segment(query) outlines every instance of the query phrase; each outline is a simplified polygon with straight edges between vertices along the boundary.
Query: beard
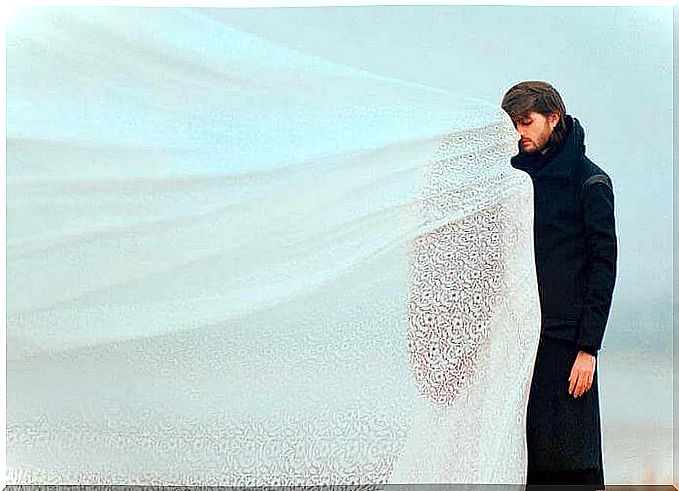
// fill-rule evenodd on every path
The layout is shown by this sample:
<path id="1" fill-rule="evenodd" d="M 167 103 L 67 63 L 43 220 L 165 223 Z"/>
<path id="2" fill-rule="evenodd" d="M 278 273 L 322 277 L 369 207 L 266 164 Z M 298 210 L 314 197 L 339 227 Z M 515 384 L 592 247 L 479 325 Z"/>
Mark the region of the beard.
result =
<path id="1" fill-rule="evenodd" d="M 519 140 L 519 147 L 521 152 L 527 154 L 531 154 L 546 153 L 550 146 L 552 134 L 551 130 L 547 133 L 542 135 L 537 141 L 533 140 L 529 140 L 529 147 L 524 146 Z"/>

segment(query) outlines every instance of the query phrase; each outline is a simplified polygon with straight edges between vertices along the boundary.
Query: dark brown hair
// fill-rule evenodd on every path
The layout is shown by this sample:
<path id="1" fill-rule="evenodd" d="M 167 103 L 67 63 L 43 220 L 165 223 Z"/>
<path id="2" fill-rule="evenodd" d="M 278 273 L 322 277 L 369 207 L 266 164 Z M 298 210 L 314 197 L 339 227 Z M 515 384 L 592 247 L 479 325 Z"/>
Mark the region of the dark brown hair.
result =
<path id="1" fill-rule="evenodd" d="M 550 146 L 558 147 L 566 137 L 568 132 L 565 119 L 566 111 L 562 98 L 556 89 L 550 83 L 539 81 L 525 81 L 512 86 L 504 96 L 501 105 L 502 109 L 513 119 L 526 117 L 531 112 L 536 112 L 546 117 L 554 113 L 559 113 L 559 120 L 553 131 L 549 142 Z"/>

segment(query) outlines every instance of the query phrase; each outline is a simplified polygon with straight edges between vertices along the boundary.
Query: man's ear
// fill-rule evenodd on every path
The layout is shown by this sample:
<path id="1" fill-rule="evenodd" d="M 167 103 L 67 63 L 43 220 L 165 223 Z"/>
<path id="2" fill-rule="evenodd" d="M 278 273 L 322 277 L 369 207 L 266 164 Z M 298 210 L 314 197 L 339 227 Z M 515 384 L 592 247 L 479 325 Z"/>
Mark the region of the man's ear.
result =
<path id="1" fill-rule="evenodd" d="M 548 117 L 548 121 L 550 125 L 551 128 L 554 129 L 558 123 L 560 119 L 560 114 L 557 112 L 552 112 Z"/>

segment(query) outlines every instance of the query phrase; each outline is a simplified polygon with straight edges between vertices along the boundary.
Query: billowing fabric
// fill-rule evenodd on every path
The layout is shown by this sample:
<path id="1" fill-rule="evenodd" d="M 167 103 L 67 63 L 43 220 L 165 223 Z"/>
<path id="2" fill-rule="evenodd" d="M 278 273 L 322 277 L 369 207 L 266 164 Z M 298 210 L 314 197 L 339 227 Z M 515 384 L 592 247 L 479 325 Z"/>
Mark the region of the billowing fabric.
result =
<path id="1" fill-rule="evenodd" d="M 517 139 L 509 118 L 495 105 L 333 64 L 229 27 L 200 10 L 128 8 L 35 8 L 19 11 L 8 27 L 7 254 L 7 467 L 9 484 L 301 485 L 400 482 L 522 483 L 526 472 L 525 413 L 539 331 L 539 309 L 532 244 L 532 191 L 529 177 L 508 165 Z"/>

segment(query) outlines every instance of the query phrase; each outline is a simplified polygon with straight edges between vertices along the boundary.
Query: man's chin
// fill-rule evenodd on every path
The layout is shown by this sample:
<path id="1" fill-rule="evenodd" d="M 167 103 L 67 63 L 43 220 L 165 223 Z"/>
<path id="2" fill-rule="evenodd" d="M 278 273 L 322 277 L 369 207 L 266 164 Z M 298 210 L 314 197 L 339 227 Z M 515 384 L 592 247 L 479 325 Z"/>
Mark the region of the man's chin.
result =
<path id="1" fill-rule="evenodd" d="M 532 144 L 528 146 L 521 145 L 520 148 L 521 153 L 528 154 L 532 154 L 545 153 L 548 147 L 546 144 L 539 147 L 535 145 Z"/>

